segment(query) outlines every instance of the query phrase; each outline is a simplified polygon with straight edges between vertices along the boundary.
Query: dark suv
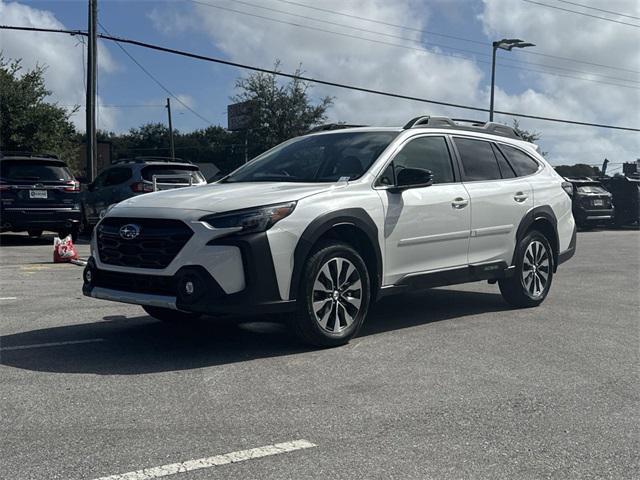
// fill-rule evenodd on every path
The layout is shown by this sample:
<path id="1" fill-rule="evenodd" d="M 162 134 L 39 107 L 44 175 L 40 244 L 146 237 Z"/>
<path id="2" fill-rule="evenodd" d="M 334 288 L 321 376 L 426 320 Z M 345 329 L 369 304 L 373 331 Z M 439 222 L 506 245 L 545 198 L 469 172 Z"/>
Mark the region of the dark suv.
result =
<path id="1" fill-rule="evenodd" d="M 87 230 L 91 229 L 100 219 L 109 207 L 126 199 L 134 196 L 150 192 L 206 184 L 206 181 L 200 172 L 198 166 L 188 162 L 160 157 L 138 157 L 136 158 L 119 160 L 101 172 L 92 183 L 88 184 L 82 195 L 82 213 L 83 223 Z"/>
<path id="2" fill-rule="evenodd" d="M 582 228 L 586 228 L 600 224 L 608 224 L 612 222 L 614 218 L 614 208 L 611 193 L 605 189 L 600 182 L 587 178 L 571 179 L 567 179 L 573 186 L 573 214 L 577 225 Z"/>
<path id="3" fill-rule="evenodd" d="M 27 231 L 30 236 L 37 237 L 45 230 L 57 232 L 62 236 L 69 234 L 77 235 L 80 219 L 79 183 L 70 172 L 65 162 L 52 155 L 21 154 L 17 155 L 5 156 L 0 155 L 0 223 L 2 232 L 10 231 L 17 232 Z"/>

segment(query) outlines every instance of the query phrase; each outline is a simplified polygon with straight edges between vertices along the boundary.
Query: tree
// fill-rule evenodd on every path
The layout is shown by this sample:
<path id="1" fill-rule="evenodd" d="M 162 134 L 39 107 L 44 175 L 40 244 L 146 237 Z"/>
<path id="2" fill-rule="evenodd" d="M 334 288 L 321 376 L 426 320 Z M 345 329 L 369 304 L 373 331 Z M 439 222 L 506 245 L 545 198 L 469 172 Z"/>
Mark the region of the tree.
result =
<path id="1" fill-rule="evenodd" d="M 574 165 L 563 165 L 555 167 L 556 172 L 561 175 L 565 177 L 569 177 L 573 178 L 580 177 L 597 177 L 601 176 L 601 170 L 597 166 L 593 166 L 585 164 L 576 164 Z"/>
<path id="2" fill-rule="evenodd" d="M 55 154 L 71 163 L 72 170 L 79 166 L 74 164 L 77 159 L 77 144 L 74 140 L 76 133 L 75 127 L 70 120 L 71 115 L 76 112 L 78 107 L 69 111 L 45 100 L 52 93 L 46 89 L 44 78 L 45 67 L 37 66 L 31 70 L 22 73 L 21 59 L 6 61 L 0 54 L 0 151 L 19 151 Z"/>
<path id="3" fill-rule="evenodd" d="M 542 136 L 540 132 L 534 132 L 526 130 L 521 127 L 519 122 L 517 119 L 513 119 L 513 127 L 516 132 L 526 141 L 532 143 L 536 143 Z M 547 156 L 548 152 L 544 151 L 539 152 L 543 157 Z"/>
<path id="4" fill-rule="evenodd" d="M 304 73 L 299 67 L 294 73 L 295 77 L 287 83 L 278 82 L 276 74 L 258 72 L 237 80 L 236 87 L 242 91 L 231 99 L 235 102 L 253 101 L 253 106 L 249 132 L 249 147 L 253 155 L 260 153 L 290 138 L 304 134 L 311 128 L 322 123 L 326 120 L 326 111 L 333 103 L 333 99 L 327 96 L 320 99 L 319 103 L 313 105 L 309 99 L 308 92 L 310 87 L 309 83 L 297 78 Z M 275 61 L 274 70 L 279 71 L 280 61 Z"/>

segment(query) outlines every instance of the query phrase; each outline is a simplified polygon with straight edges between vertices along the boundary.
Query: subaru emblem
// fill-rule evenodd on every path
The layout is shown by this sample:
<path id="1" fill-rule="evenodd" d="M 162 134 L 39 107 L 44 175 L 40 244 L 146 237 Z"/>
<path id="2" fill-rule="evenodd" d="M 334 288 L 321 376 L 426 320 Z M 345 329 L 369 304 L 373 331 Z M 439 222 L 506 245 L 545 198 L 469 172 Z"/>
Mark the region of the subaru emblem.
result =
<path id="1" fill-rule="evenodd" d="M 132 224 L 126 224 L 119 229 L 119 234 L 122 239 L 128 240 L 132 240 L 139 236 L 141 229 L 140 225 Z"/>

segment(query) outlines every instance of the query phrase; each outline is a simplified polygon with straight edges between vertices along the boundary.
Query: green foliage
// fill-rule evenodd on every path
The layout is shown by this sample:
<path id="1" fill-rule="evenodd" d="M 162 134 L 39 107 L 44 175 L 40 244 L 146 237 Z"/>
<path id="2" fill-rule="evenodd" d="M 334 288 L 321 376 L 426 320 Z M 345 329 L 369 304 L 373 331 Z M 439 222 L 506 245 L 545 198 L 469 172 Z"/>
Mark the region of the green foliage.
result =
<path id="1" fill-rule="evenodd" d="M 561 175 L 565 177 L 569 177 L 573 178 L 580 177 L 597 177 L 601 176 L 601 171 L 598 167 L 585 164 L 577 164 L 573 165 L 563 165 L 555 167 L 556 172 Z"/>
<path id="2" fill-rule="evenodd" d="M 237 80 L 236 87 L 242 91 L 231 99 L 236 102 L 252 101 L 254 105 L 250 129 L 248 135 L 250 150 L 252 154 L 258 154 L 284 141 L 308 132 L 310 128 L 323 123 L 326 119 L 326 111 L 334 103 L 331 97 L 322 97 L 317 105 L 313 105 L 308 94 L 309 84 L 296 77 L 304 74 L 299 67 L 294 73 L 295 77 L 287 83 L 279 83 L 276 74 L 258 72 Z M 280 61 L 275 61 L 274 70 L 279 71 Z"/>
<path id="3" fill-rule="evenodd" d="M 32 70 L 22 73 L 21 59 L 6 61 L 0 54 L 0 151 L 18 151 L 44 153 L 52 153 L 69 162 L 72 168 L 77 169 L 78 165 L 73 164 L 77 158 L 77 144 L 74 140 L 76 130 L 69 117 L 78 109 L 68 111 L 52 103 L 47 102 L 46 98 L 51 92 L 46 89 L 44 78 L 45 67 L 37 66 Z"/>

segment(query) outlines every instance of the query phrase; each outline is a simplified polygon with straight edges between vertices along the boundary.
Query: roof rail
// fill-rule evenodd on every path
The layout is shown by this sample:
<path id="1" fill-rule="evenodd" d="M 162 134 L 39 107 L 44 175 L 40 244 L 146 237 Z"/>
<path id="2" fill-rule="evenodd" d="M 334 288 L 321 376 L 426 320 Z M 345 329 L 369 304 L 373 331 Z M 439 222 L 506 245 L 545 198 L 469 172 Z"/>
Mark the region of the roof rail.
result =
<path id="1" fill-rule="evenodd" d="M 514 128 L 509 126 L 493 122 L 487 122 L 465 119 L 453 119 L 446 117 L 441 117 L 422 116 L 411 119 L 402 129 L 419 128 L 448 128 L 462 130 L 479 132 L 522 140 L 522 138 Z"/>
<path id="2" fill-rule="evenodd" d="M 140 163 L 154 162 L 177 163 L 192 163 L 191 161 L 182 159 L 177 157 L 169 157 L 147 156 L 138 156 L 131 158 L 121 158 L 111 162 L 114 164 Z"/>
<path id="3" fill-rule="evenodd" d="M 357 125 L 341 123 L 328 123 L 330 124 L 325 124 L 314 127 L 309 130 L 308 133 L 315 133 L 325 131 L 339 130 L 340 129 L 360 127 L 364 127 L 366 125 Z"/>

